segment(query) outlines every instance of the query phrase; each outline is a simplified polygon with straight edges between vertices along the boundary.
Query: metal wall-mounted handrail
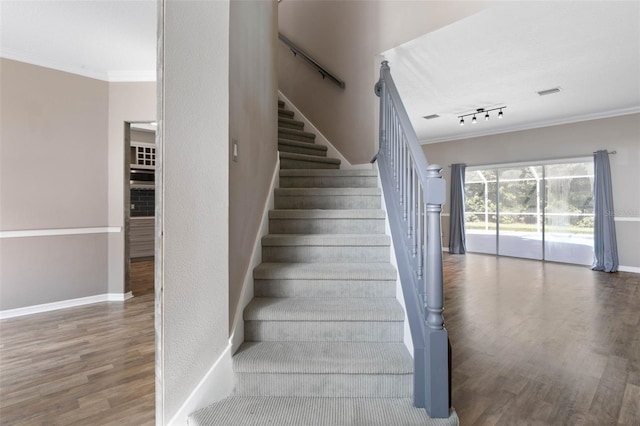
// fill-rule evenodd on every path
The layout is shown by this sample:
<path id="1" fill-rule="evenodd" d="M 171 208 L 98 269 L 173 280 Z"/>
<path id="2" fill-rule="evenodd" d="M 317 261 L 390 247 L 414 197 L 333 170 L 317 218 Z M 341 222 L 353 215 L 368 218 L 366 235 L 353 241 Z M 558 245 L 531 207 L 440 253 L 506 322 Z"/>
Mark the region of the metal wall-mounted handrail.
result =
<path id="1" fill-rule="evenodd" d="M 282 34 L 278 32 L 278 38 L 292 51 L 294 55 L 298 55 L 313 67 L 317 71 L 321 74 L 322 78 L 327 78 L 340 87 L 344 89 L 346 84 L 340 79 L 321 65 L 316 61 Z"/>
<path id="2" fill-rule="evenodd" d="M 374 89 L 380 100 L 380 147 L 375 159 L 378 163 L 397 261 L 414 348 L 414 403 L 416 407 L 424 407 L 432 418 L 449 418 L 450 395 L 448 334 L 444 326 L 443 309 L 444 296 L 441 230 L 441 211 L 445 198 L 445 182 L 440 173 L 441 167 L 427 162 L 391 75 L 388 64 L 386 60 L 381 65 L 380 79 Z"/>

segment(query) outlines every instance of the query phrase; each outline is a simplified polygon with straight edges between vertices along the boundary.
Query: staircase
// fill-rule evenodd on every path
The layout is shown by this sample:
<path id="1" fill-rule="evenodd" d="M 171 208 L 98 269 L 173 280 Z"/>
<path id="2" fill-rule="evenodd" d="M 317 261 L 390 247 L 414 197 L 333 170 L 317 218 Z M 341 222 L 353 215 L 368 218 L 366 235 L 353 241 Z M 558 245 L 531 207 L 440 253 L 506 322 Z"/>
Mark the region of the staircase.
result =
<path id="1" fill-rule="evenodd" d="M 412 406 L 413 361 L 403 342 L 404 311 L 396 299 L 396 270 L 390 263 L 390 237 L 385 234 L 385 218 L 375 170 L 339 170 L 340 160 L 327 158 L 327 147 L 314 144 L 315 134 L 303 131 L 304 124 L 293 119 L 293 114 L 279 101 L 279 117 L 280 187 L 275 190 L 275 209 L 269 212 L 269 234 L 262 239 L 263 262 L 254 271 L 254 298 L 244 310 L 245 340 L 233 358 L 236 385 L 232 396 L 194 413 L 189 418 L 190 425 L 454 425 L 458 423 L 455 413 L 448 419 L 430 419 L 424 410 Z"/>

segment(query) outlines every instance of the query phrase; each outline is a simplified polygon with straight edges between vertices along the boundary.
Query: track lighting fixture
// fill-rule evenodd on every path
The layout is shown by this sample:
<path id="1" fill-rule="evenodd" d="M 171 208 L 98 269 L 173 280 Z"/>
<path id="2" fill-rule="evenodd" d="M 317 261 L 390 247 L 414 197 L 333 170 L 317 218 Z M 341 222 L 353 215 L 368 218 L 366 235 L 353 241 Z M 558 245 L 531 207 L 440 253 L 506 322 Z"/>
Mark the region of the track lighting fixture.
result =
<path id="1" fill-rule="evenodd" d="M 476 123 L 477 121 L 476 115 L 480 115 L 484 114 L 485 119 L 487 122 L 490 118 L 489 112 L 499 110 L 498 117 L 500 120 L 503 116 L 503 111 L 501 111 L 507 107 L 505 106 L 500 107 L 489 109 L 479 108 L 474 112 L 469 113 L 458 116 L 460 119 L 459 123 L 462 127 L 465 123 L 464 118 L 468 116 L 472 116 L 472 123 Z"/>

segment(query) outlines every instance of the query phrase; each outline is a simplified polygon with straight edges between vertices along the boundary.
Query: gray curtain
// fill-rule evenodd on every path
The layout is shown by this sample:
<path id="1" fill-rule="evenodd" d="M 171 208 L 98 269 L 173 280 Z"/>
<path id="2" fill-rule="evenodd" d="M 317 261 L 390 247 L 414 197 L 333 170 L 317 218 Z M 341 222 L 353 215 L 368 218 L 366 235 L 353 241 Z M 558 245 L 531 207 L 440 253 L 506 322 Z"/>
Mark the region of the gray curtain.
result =
<path id="1" fill-rule="evenodd" d="M 594 270 L 609 272 L 614 272 L 618 270 L 618 258 L 616 236 L 614 218 L 614 212 L 610 168 L 608 153 L 606 150 L 599 150 L 594 155 L 594 212 L 595 216 L 594 237 L 594 262 L 592 268 Z"/>
<path id="2" fill-rule="evenodd" d="M 464 254 L 466 250 L 465 223 L 465 172 L 466 166 L 463 164 L 452 164 L 451 171 L 450 188 L 451 186 L 450 201 L 449 248 L 449 253 L 456 254 Z"/>

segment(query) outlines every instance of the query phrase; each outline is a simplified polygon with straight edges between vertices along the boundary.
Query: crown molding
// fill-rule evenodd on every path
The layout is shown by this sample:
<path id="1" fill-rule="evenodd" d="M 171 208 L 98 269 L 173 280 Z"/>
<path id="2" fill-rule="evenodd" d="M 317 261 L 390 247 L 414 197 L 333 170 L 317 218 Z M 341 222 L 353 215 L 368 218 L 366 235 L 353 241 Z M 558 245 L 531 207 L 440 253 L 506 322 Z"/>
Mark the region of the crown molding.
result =
<path id="1" fill-rule="evenodd" d="M 554 120 L 549 120 L 529 123 L 508 127 L 498 130 L 476 131 L 472 133 L 468 133 L 463 135 L 450 136 L 446 136 L 438 138 L 420 140 L 418 144 L 423 145 L 460 140 L 469 139 L 474 138 L 534 129 L 568 124 L 599 119 L 609 118 L 633 114 L 640 113 L 640 106 L 613 110 L 589 114 L 580 115 Z"/>
<path id="2" fill-rule="evenodd" d="M 64 64 L 48 58 L 37 57 L 29 54 L 11 49 L 4 48 L 0 52 L 0 57 L 29 64 L 69 73 L 81 76 L 108 82 L 151 82 L 156 81 L 156 73 L 155 69 L 150 71 L 112 71 L 106 72 L 77 66 L 68 64 Z"/>

